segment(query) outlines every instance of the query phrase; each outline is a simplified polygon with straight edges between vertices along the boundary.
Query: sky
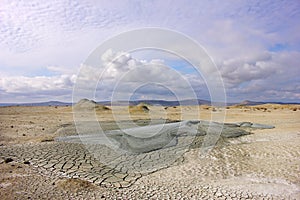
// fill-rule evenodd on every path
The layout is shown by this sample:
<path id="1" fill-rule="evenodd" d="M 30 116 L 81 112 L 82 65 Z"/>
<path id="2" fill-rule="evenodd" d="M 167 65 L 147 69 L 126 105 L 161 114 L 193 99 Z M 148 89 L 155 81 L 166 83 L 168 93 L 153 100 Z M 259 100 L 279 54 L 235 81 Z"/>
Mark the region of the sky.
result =
<path id="1" fill-rule="evenodd" d="M 300 0 L 263 0 L 246 1 L 242 0 L 217 1 L 213 0 L 169 1 L 150 0 L 146 1 L 118 1 L 114 0 L 104 1 L 72 1 L 56 0 L 50 1 L 34 0 L 30 1 L 14 0 L 0 0 L 0 102 L 37 102 L 55 100 L 71 102 L 79 71 L 86 67 L 86 60 L 95 49 L 110 38 L 121 33 L 136 29 L 151 27 L 161 28 L 175 31 L 190 37 L 203 47 L 215 64 L 222 78 L 225 87 L 227 102 L 239 102 L 244 100 L 263 101 L 300 102 Z M 117 88 L 121 98 L 127 97 L 145 99 L 162 99 L 171 100 L 178 97 L 175 93 L 182 98 L 190 98 L 191 87 L 198 98 L 210 100 L 210 94 L 204 77 L 194 71 L 192 66 L 183 59 L 161 53 L 150 53 L 146 51 L 136 52 L 121 52 L 108 49 L 104 55 L 99 55 L 99 63 L 110 66 L 100 80 L 95 96 L 96 100 L 109 100 L 113 94 L 113 90 Z M 117 55 L 120 59 L 116 65 L 109 64 Z M 115 84 L 120 77 L 129 84 Z M 86 75 L 98 75 L 92 71 Z M 88 77 L 90 79 L 95 78 L 99 81 L 99 77 Z"/>

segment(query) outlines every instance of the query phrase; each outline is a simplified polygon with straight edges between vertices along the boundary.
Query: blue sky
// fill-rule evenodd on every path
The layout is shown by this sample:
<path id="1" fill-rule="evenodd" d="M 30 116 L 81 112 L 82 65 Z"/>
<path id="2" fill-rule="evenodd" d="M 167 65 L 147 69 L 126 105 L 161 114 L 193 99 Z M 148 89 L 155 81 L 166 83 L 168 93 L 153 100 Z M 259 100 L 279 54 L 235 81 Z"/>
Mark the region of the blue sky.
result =
<path id="1" fill-rule="evenodd" d="M 78 71 L 92 51 L 108 38 L 125 31 L 146 27 L 157 27 L 169 29 L 180 32 L 192 38 L 205 48 L 207 52 L 215 62 L 223 78 L 228 101 L 235 102 L 247 99 L 257 101 L 271 101 L 300 102 L 300 23 L 300 4 L 299 0 L 276 1 L 270 0 L 244 1 L 240 0 L 228 1 L 201 0 L 187 1 L 118 1 L 114 0 L 104 1 L 66 1 L 62 0 L 44 1 L 33 0 L 29 1 L 2 0 L 0 6 L 0 102 L 33 102 L 53 100 L 72 101 L 72 89 L 75 83 Z M 185 67 L 183 61 L 146 54 L 134 55 L 130 55 L 137 63 L 159 59 L 166 65 L 180 71 L 187 79 L 191 80 L 193 87 L 199 92 L 198 96 L 209 99 L 206 87 L 201 78 Z M 165 98 L 161 93 L 146 89 L 144 95 L 148 98 Z M 107 93 L 103 92 L 103 96 L 99 95 L 100 100 L 109 98 L 110 90 L 106 89 Z"/>

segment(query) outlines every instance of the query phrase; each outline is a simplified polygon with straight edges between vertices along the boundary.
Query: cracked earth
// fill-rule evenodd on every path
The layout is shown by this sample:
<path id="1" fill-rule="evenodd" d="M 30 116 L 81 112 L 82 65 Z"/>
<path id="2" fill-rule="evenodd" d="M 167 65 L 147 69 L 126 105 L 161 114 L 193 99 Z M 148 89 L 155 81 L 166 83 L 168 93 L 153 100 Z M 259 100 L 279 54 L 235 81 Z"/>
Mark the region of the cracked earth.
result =
<path id="1" fill-rule="evenodd" d="M 33 110 L 25 107 L 7 107 L 1 108 L 0 185 L 0 193 L 1 199 L 97 199 L 101 198 L 108 199 L 229 199 L 299 199 L 300 171 L 300 148 L 299 111 L 293 111 L 289 108 L 268 108 L 271 112 L 264 113 L 250 108 L 231 108 L 228 112 L 227 122 L 248 121 L 254 121 L 258 123 L 272 124 L 277 127 L 272 130 L 258 130 L 249 135 L 225 140 L 221 139 L 216 147 L 207 155 L 200 157 L 199 147 L 202 142 L 201 137 L 194 139 L 189 148 L 179 144 L 185 144 L 184 138 L 180 138 L 178 146 L 140 154 L 118 156 L 118 163 L 111 159 L 115 157 L 111 151 L 103 146 L 60 142 L 54 139 L 59 136 L 65 136 L 74 134 L 71 109 L 64 107 L 41 107 Z M 103 121 L 104 129 L 115 129 L 116 125 L 112 123 L 109 111 L 102 111 L 98 118 Z M 140 119 L 136 123 L 144 124 L 148 116 L 140 114 L 133 117 Z M 168 116 L 170 120 L 178 120 L 178 111 L 174 110 Z M 207 109 L 203 109 L 202 118 L 209 119 L 210 115 Z M 106 156 L 104 162 L 96 156 L 100 154 Z M 159 108 L 154 107 L 149 109 L 159 113 Z M 182 108 L 192 111 L 190 108 Z"/>

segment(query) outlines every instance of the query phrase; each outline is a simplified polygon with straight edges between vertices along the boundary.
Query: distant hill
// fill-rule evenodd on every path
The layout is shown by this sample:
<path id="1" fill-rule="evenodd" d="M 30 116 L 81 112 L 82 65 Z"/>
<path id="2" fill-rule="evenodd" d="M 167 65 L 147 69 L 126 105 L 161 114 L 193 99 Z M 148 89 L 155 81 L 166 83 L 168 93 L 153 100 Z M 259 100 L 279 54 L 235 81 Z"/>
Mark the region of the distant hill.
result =
<path id="1" fill-rule="evenodd" d="M 232 105 L 247 106 L 263 105 L 264 104 L 279 104 L 283 105 L 290 104 L 300 104 L 300 103 L 293 103 L 277 102 L 267 102 L 269 101 L 265 102 L 259 102 L 247 100 L 243 101 L 239 103 L 232 104 Z"/>
<path id="2" fill-rule="evenodd" d="M 50 102 L 45 102 L 29 103 L 0 103 L 0 106 L 72 106 L 72 103 L 63 102 L 57 101 L 48 101 Z"/>
<path id="3" fill-rule="evenodd" d="M 155 106 L 157 105 L 162 106 L 170 106 L 189 105 L 210 105 L 211 103 L 211 102 L 206 100 L 202 100 L 198 99 L 199 100 L 191 100 L 175 101 L 157 100 L 142 100 L 128 101 L 130 102 L 124 101 L 115 101 L 117 102 L 104 101 L 96 102 L 103 105 L 104 105 L 111 106 L 109 105 L 123 106 L 127 105 L 134 106 L 142 103 Z"/>
<path id="4" fill-rule="evenodd" d="M 242 102 L 235 105 L 244 105 L 247 106 L 245 105 L 250 106 L 259 105 L 266 104 L 266 102 L 259 102 L 246 100 L 244 101 L 242 101 Z"/>
<path id="5" fill-rule="evenodd" d="M 194 99 L 190 99 L 186 100 L 178 101 L 154 100 L 140 100 L 128 101 L 117 101 L 113 102 L 107 101 L 99 101 L 94 103 L 100 104 L 104 106 L 109 106 L 113 105 L 118 106 L 134 106 L 142 103 L 155 106 L 157 105 L 162 106 L 177 106 L 181 105 L 185 106 L 190 105 L 209 105 L 213 104 L 210 101 L 206 100 L 197 99 L 193 100 Z M 27 103 L 0 103 L 0 106 L 72 106 L 73 104 L 74 103 L 55 101 L 49 101 L 49 102 Z M 250 106 L 266 104 L 300 104 L 300 103 L 296 103 L 274 102 L 259 102 L 247 100 L 246 100 L 239 103 L 226 103 L 227 106 L 237 105 Z M 219 103 L 215 102 L 214 105 L 224 105 L 224 103 Z"/>

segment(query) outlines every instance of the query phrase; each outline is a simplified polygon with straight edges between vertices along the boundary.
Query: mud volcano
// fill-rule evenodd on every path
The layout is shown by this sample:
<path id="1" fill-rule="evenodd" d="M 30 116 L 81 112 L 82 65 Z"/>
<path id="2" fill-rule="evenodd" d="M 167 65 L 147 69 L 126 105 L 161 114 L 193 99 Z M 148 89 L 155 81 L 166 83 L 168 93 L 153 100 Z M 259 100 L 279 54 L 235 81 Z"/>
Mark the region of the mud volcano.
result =
<path id="1" fill-rule="evenodd" d="M 78 102 L 78 103 L 73 106 L 75 107 L 73 107 L 76 112 L 84 111 L 83 112 L 89 111 L 93 111 L 93 110 L 97 111 L 101 111 L 110 110 L 108 107 L 101 105 L 97 104 L 95 101 L 86 99 L 83 99 Z"/>
<path id="2" fill-rule="evenodd" d="M 275 127 L 268 125 L 251 123 L 251 122 L 230 123 L 220 124 L 222 123 L 195 120 L 184 121 L 172 123 L 152 125 L 141 127 L 130 128 L 121 130 L 116 130 L 106 131 L 102 133 L 94 134 L 89 134 L 70 136 L 56 138 L 60 141 L 73 143 L 96 144 L 100 144 L 105 145 L 111 148 L 117 148 L 127 153 L 145 153 L 178 145 L 178 138 L 180 137 L 205 136 L 209 134 L 213 136 L 219 136 L 225 138 L 232 138 L 250 134 L 250 129 L 269 129 Z M 90 132 L 97 132 L 97 127 L 94 127 L 95 131 L 91 131 L 91 124 L 85 123 L 81 123 L 81 131 L 83 126 L 87 126 L 86 129 Z"/>

